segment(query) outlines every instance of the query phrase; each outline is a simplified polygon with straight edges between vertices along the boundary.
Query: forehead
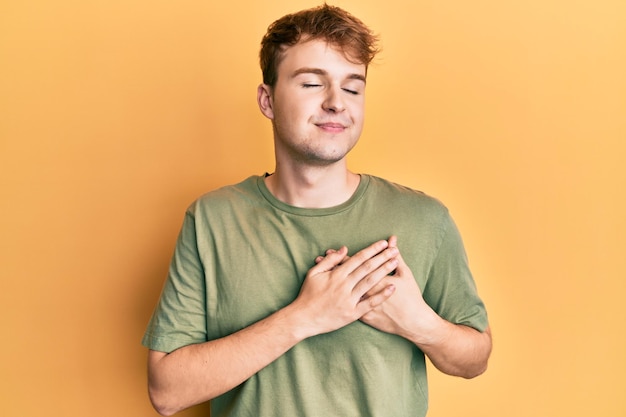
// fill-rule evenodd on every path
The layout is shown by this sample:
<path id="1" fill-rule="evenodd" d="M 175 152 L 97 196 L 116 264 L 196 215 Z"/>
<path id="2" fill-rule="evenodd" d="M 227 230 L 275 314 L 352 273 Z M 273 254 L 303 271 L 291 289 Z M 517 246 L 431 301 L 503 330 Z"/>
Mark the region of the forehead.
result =
<path id="1" fill-rule="evenodd" d="M 297 72 L 302 68 L 317 68 L 336 75 L 360 75 L 364 78 L 366 74 L 366 68 L 365 64 L 358 63 L 348 52 L 343 50 L 338 46 L 319 39 L 301 41 L 292 46 L 287 47 L 283 50 L 281 59 L 277 69 L 279 74 L 285 76 L 289 76 Z"/>

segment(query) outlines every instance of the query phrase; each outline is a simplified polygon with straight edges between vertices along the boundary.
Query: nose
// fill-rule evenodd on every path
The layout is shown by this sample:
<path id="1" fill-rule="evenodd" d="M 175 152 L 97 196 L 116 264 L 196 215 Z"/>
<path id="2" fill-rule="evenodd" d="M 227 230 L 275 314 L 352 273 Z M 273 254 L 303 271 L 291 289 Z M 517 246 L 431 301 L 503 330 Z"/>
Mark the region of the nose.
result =
<path id="1" fill-rule="evenodd" d="M 345 108 L 345 104 L 342 97 L 341 93 L 342 91 L 340 87 L 331 86 L 326 91 L 326 95 L 323 102 L 322 106 L 325 111 L 333 113 L 337 113 L 342 112 Z"/>

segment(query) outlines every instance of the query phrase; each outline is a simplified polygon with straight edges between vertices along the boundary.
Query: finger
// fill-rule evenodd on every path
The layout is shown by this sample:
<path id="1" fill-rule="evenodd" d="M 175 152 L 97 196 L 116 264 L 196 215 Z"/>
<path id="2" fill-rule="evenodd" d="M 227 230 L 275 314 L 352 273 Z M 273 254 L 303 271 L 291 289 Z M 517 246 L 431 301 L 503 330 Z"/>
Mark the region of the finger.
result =
<path id="1" fill-rule="evenodd" d="M 362 298 L 365 299 L 380 291 L 384 288 L 389 285 L 387 280 L 381 280 L 380 282 L 365 294 Z M 397 248 L 397 239 L 398 239 L 396 235 L 391 235 L 388 240 L 389 247 Z M 388 274 L 391 276 L 395 274 L 395 269 Z M 400 256 L 398 250 L 398 256 Z"/>
<path id="2" fill-rule="evenodd" d="M 375 291 L 372 291 L 390 272 L 397 268 L 398 264 L 398 260 L 393 256 L 385 261 L 376 268 L 361 279 L 356 283 L 353 289 L 353 293 L 359 297 L 359 299 L 367 298 L 372 295 Z M 377 257 L 378 258 L 385 256 L 391 256 L 397 250 L 389 250 Z"/>
<path id="3" fill-rule="evenodd" d="M 315 264 L 316 263 L 322 262 L 320 261 L 324 259 L 324 256 L 320 256 L 317 256 L 315 260 Z M 350 260 L 350 256 L 346 255 L 342 260 L 340 263 L 341 264 L 345 263 L 349 258 Z M 329 249 L 326 251 L 326 255 L 331 254 L 329 253 L 334 253 L 337 251 L 333 249 Z"/>
<path id="4" fill-rule="evenodd" d="M 360 268 L 364 265 L 368 265 L 367 263 L 388 247 L 388 242 L 383 240 L 376 242 L 358 252 L 345 261 L 340 268 L 347 274 L 354 272 L 358 268 Z M 379 266 L 374 263 L 370 263 L 368 267 L 372 270 Z M 365 270 L 361 277 L 361 278 L 366 275 L 369 271 Z"/>
<path id="5" fill-rule="evenodd" d="M 373 309 L 379 306 L 393 295 L 396 289 L 395 285 L 390 284 L 385 286 L 379 291 L 375 293 L 371 296 L 367 298 L 360 301 L 357 306 L 357 310 L 359 311 L 361 317 Z"/>
<path id="6" fill-rule="evenodd" d="M 325 257 L 326 256 L 331 255 L 329 254 L 335 253 L 338 251 L 334 249 L 329 249 L 325 251 L 325 255 L 325 256 L 320 256 L 316 257 L 315 262 L 318 263 L 322 261 Z"/>
<path id="7" fill-rule="evenodd" d="M 317 256 L 315 259 L 315 263 L 319 263 L 320 262 L 327 256 L 333 253 L 335 253 L 338 251 L 334 249 L 329 249 L 325 251 L 325 256 Z M 342 263 L 350 257 L 346 256 L 345 256 L 343 260 L 339 263 Z"/>
<path id="8" fill-rule="evenodd" d="M 328 250 L 327 255 L 323 257 L 319 256 L 315 259 L 316 265 L 308 271 L 310 275 L 314 275 L 331 270 L 335 267 L 340 264 L 347 254 L 348 250 L 347 247 L 343 246 L 338 250 Z"/>
<path id="9" fill-rule="evenodd" d="M 397 248 L 397 241 L 398 239 L 396 235 L 391 235 L 388 241 L 390 247 L 394 247 Z M 395 270 L 390 273 L 392 276 L 396 274 L 396 272 Z M 400 256 L 399 254 L 398 256 Z"/>
<path id="10" fill-rule="evenodd" d="M 354 286 L 356 283 L 381 267 L 384 264 L 396 256 L 398 252 L 398 248 L 387 248 L 364 262 L 355 269 L 350 275 Z M 381 274 L 376 274 L 377 277 Z M 388 273 L 389 271 L 385 272 Z"/>
<path id="11" fill-rule="evenodd" d="M 396 257 L 398 261 L 398 265 L 391 275 L 397 278 L 412 277 L 413 277 L 413 274 L 408 265 L 404 259 L 400 251 L 398 251 L 398 255 Z"/>
<path id="12" fill-rule="evenodd" d="M 383 278 L 382 280 L 381 280 L 372 288 L 365 294 L 360 298 L 362 299 L 366 299 L 370 297 L 379 292 L 389 285 L 391 281 L 388 279 Z"/>

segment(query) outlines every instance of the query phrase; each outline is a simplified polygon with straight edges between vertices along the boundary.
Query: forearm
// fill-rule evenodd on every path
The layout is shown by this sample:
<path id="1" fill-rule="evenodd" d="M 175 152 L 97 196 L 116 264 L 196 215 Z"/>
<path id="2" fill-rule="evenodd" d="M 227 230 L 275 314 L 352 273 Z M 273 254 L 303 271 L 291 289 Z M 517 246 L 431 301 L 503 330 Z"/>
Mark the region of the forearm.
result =
<path id="1" fill-rule="evenodd" d="M 438 316 L 433 312 L 432 316 L 428 318 L 425 328 L 423 320 L 421 324 L 422 330 L 418 333 L 408 333 L 404 336 L 414 342 L 429 358 L 435 367 L 446 374 L 468 378 L 473 378 L 483 373 L 486 369 L 492 346 L 491 333 L 489 328 L 482 332 L 470 327 L 451 323 Z"/>
<path id="2" fill-rule="evenodd" d="M 164 415 L 169 415 L 196 404 L 204 402 L 224 393 L 240 384 L 282 355 L 306 336 L 299 329 L 295 316 L 288 307 L 238 332 L 223 338 L 203 343 L 187 346 L 167 354 L 160 352 L 151 351 L 149 358 L 149 388 L 151 401 L 158 412 Z"/>
<path id="3" fill-rule="evenodd" d="M 396 267 L 397 263 L 394 259 L 398 249 L 388 248 L 387 241 L 379 241 L 360 251 L 345 263 L 340 264 L 347 254 L 347 248 L 343 247 L 334 254 L 330 255 L 309 270 L 298 296 L 292 303 L 264 319 L 240 331 L 220 339 L 181 348 L 168 354 L 151 350 L 148 363 L 150 396 L 154 406 L 161 414 L 169 415 L 195 404 L 207 401 L 232 389 L 278 358 L 302 340 L 315 335 L 333 331 L 357 320 L 366 313 L 377 307 L 391 296 L 393 289 L 385 287 L 364 300 L 363 296 L 374 287 Z"/>

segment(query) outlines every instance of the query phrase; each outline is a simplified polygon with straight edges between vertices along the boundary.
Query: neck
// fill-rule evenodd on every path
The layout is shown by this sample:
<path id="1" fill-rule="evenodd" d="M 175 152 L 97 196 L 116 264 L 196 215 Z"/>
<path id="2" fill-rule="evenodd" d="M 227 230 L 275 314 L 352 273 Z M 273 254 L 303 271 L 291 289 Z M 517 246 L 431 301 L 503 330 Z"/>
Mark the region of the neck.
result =
<path id="1" fill-rule="evenodd" d="M 277 164 L 275 173 L 265 179 L 266 184 L 271 193 L 278 199 L 285 203 L 296 207 L 309 208 L 326 208 L 339 205 L 347 201 L 355 193 L 360 181 L 360 175 L 350 172 L 343 164 L 338 166 L 326 167 L 310 167 L 305 170 L 293 171 L 281 169 L 282 167 Z"/>

